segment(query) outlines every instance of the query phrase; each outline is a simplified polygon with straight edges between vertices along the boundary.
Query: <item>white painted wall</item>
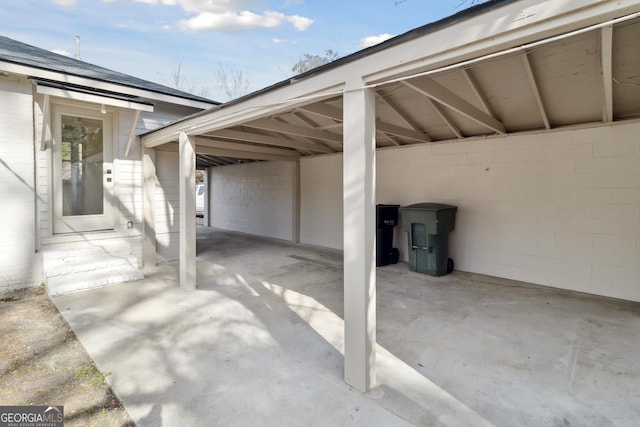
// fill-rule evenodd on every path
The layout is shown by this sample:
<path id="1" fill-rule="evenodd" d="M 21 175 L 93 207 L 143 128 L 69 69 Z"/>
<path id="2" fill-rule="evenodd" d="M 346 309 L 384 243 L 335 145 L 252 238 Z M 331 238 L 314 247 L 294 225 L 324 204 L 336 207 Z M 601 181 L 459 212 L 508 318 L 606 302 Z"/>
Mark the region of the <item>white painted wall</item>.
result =
<path id="1" fill-rule="evenodd" d="M 640 123 L 633 123 L 579 130 L 572 130 L 481 140 L 422 145 L 377 151 L 377 203 L 405 205 L 427 201 L 453 204 L 459 207 L 455 231 L 451 235 L 450 256 L 455 259 L 456 269 L 597 294 L 640 301 Z M 337 248 L 341 247 L 341 156 L 304 158 L 301 163 L 301 242 Z M 399 226 L 395 230 L 397 245 L 406 261 L 406 235 Z"/>
<path id="2" fill-rule="evenodd" d="M 328 155 L 317 157 L 303 157 L 300 161 L 301 198 L 300 203 L 300 242 L 331 248 L 343 249 L 343 223 L 342 219 L 343 211 L 342 183 L 343 177 L 342 154 L 338 155 Z"/>
<path id="3" fill-rule="evenodd" d="M 95 240 L 100 238 L 125 240 L 130 243 L 133 254 L 141 260 L 142 196 L 141 156 L 139 143 L 135 141 L 128 156 L 125 152 L 134 115 L 133 110 L 113 109 L 116 139 L 114 143 L 114 189 L 117 211 L 115 232 L 81 235 L 53 235 L 50 218 L 51 183 L 49 175 L 51 164 L 50 146 L 44 151 L 40 150 L 42 123 L 42 96 L 37 94 L 34 99 L 32 84 L 24 77 L 0 77 L 0 195 L 4 204 L 0 212 L 0 292 L 7 289 L 26 287 L 39 284 L 43 279 L 40 249 L 48 244 L 88 239 Z M 153 129 L 172 121 L 193 113 L 195 109 L 157 103 L 153 113 L 143 113 L 136 125 L 136 134 Z M 160 242 L 168 242 L 173 225 L 174 214 L 173 210 L 174 192 L 166 181 L 164 187 L 158 185 L 158 215 L 161 228 Z M 177 182 L 177 177 L 162 177 L 167 181 Z M 171 166 L 165 169 L 170 175 L 174 166 L 170 161 Z M 133 221 L 133 228 L 127 229 L 127 221 Z M 170 249 L 168 259 L 175 259 Z M 94 109 L 100 107 L 79 103 Z"/>
<path id="4" fill-rule="evenodd" d="M 212 227 L 287 240 L 292 240 L 293 201 L 292 197 L 294 168 L 292 162 L 256 162 L 232 166 L 210 168 L 209 182 L 210 190 L 210 223 Z"/>
<path id="5" fill-rule="evenodd" d="M 41 279 L 40 258 L 36 251 L 35 181 L 34 176 L 34 168 L 32 87 L 27 81 L 14 78 L 0 76 L 0 198 L 2 205 L 0 212 L 0 222 L 2 228 L 0 234 L 0 292 L 9 289 L 30 286 L 39 284 Z"/>

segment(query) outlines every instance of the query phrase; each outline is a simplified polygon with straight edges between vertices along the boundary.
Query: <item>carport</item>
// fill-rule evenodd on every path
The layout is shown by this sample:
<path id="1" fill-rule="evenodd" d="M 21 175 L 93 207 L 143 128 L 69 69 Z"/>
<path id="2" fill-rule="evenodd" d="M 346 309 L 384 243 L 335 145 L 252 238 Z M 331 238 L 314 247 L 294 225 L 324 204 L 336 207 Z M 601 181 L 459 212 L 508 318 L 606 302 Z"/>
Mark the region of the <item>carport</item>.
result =
<path id="1" fill-rule="evenodd" d="M 156 153 L 163 150 L 179 153 L 179 234 L 180 286 L 186 290 L 196 288 L 195 183 L 195 165 L 212 167 L 251 161 L 294 161 L 294 183 L 292 187 L 292 242 L 300 241 L 300 159 L 342 153 L 342 216 L 344 265 L 345 382 L 364 392 L 375 382 L 376 304 L 375 221 L 376 189 L 376 159 L 380 152 L 414 146 L 445 146 L 452 150 L 488 140 L 510 141 L 513 135 L 533 135 L 542 138 L 560 132 L 595 129 L 616 133 L 618 122 L 635 124 L 640 114 L 640 45 L 640 1 L 497 1 L 490 1 L 319 68 L 142 136 L 145 189 L 145 268 L 155 267 L 155 199 Z M 638 190 L 636 170 L 627 176 L 614 175 L 612 179 L 630 178 L 632 191 Z M 624 232 L 638 234 L 637 218 L 624 223 Z M 637 288 L 611 295 L 631 299 L 637 298 Z M 638 272 L 632 269 L 630 283 L 637 283 Z M 633 146 L 633 157 L 638 154 L 636 142 L 618 145 Z M 616 139 L 604 142 L 617 147 Z M 569 288 L 560 281 L 553 285 Z M 592 293 L 608 294 L 595 288 Z"/>

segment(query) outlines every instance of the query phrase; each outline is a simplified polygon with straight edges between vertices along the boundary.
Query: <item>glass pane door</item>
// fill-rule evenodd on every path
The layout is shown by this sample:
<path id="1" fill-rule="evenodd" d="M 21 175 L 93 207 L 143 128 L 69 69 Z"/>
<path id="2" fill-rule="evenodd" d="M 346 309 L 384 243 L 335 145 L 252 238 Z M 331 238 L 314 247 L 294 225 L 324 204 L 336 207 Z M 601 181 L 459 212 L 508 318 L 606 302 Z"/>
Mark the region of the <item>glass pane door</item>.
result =
<path id="1" fill-rule="evenodd" d="M 103 122 L 100 120 L 62 115 L 61 157 L 63 216 L 89 215 L 104 214 L 103 184 Z"/>
<path id="2" fill-rule="evenodd" d="M 112 120 L 111 113 L 103 114 L 98 110 L 87 109 L 62 105 L 54 105 L 52 109 L 52 127 L 54 131 L 52 175 L 53 189 L 53 233 L 64 233 L 114 229 L 114 216 L 112 198 L 113 187 L 112 138 Z"/>

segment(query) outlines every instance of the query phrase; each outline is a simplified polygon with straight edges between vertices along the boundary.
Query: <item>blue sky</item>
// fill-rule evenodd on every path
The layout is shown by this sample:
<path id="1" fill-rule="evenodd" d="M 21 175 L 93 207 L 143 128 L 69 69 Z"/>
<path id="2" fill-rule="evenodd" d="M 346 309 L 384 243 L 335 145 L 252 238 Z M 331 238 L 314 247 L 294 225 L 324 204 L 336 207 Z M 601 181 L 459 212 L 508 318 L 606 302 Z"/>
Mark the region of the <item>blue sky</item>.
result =
<path id="1" fill-rule="evenodd" d="M 0 7 L 1 34 L 35 46 L 73 56 L 75 52 L 75 36 L 81 36 L 81 60 L 173 87 L 173 75 L 179 64 L 187 89 L 207 88 L 209 98 L 226 100 L 216 85 L 216 72 L 221 66 L 227 70 L 241 71 L 253 91 L 290 77 L 292 67 L 305 53 L 322 54 L 329 48 L 343 56 L 364 48 L 366 39 L 369 43 L 393 35 L 397 35 L 460 11 L 471 2 L 462 0 L 214 0 L 20 0 L 1 2 Z"/>

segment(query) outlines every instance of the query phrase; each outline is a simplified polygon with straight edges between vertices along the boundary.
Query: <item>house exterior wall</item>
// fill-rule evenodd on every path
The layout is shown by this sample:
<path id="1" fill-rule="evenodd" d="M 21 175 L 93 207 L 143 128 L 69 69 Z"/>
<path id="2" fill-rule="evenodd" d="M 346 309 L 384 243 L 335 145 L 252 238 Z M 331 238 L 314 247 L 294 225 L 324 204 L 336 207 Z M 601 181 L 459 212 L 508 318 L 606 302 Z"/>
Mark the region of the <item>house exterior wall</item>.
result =
<path id="1" fill-rule="evenodd" d="M 210 202 L 209 207 L 211 226 L 224 229 L 287 240 L 292 240 L 294 171 L 294 166 L 292 162 L 258 162 L 231 166 L 210 168 L 209 183 Z"/>
<path id="2" fill-rule="evenodd" d="M 129 154 L 125 155 L 132 124 L 136 114 L 133 110 L 112 108 L 114 125 L 114 188 L 115 218 L 113 231 L 95 233 L 53 234 L 52 223 L 52 183 L 50 175 L 52 160 L 50 142 L 45 150 L 40 150 L 44 116 L 44 96 L 36 94 L 30 81 L 25 77 L 0 77 L 0 193 L 5 203 L 0 212 L 2 228 L 0 235 L 0 291 L 37 285 L 43 280 L 41 253 L 49 245 L 78 241 L 127 241 L 140 266 L 142 254 L 142 188 L 141 155 L 139 141 L 134 141 Z M 154 112 L 143 112 L 136 124 L 136 134 L 148 131 L 195 112 L 198 109 L 156 103 Z M 171 215 L 164 212 L 172 206 L 159 207 L 159 216 L 164 218 Z M 79 107 L 99 109 L 95 104 L 73 103 Z M 56 98 L 50 97 L 51 103 L 60 102 Z M 159 185 L 159 195 L 165 196 Z M 127 228 L 130 220 L 133 227 Z"/>
<path id="3" fill-rule="evenodd" d="M 32 88 L 28 82 L 14 77 L 0 77 L 0 197 L 3 205 L 0 211 L 0 223 L 2 227 L 0 234 L 0 291 L 39 284 L 42 278 L 39 255 L 36 251 L 36 216 L 34 207 L 35 193 L 34 165 Z"/>
<path id="4" fill-rule="evenodd" d="M 422 202 L 441 202 L 458 206 L 455 231 L 450 235 L 450 255 L 455 261 L 456 269 L 636 301 L 640 300 L 640 122 L 608 126 L 447 143 L 428 144 L 377 151 L 377 203 L 406 205 Z M 301 162 L 301 242 L 337 248 L 342 246 L 342 206 L 341 156 L 303 158 Z M 407 260 L 407 236 L 396 226 L 395 239 L 403 260 Z"/>

